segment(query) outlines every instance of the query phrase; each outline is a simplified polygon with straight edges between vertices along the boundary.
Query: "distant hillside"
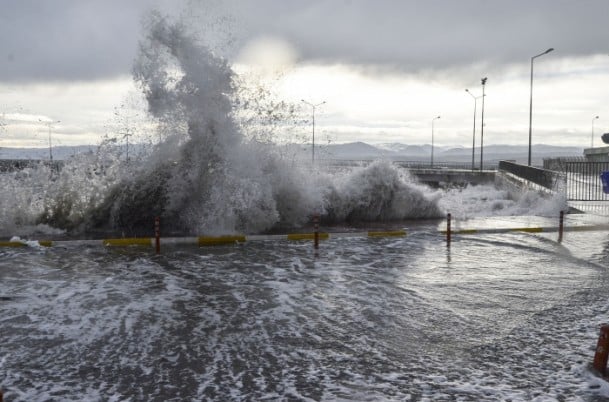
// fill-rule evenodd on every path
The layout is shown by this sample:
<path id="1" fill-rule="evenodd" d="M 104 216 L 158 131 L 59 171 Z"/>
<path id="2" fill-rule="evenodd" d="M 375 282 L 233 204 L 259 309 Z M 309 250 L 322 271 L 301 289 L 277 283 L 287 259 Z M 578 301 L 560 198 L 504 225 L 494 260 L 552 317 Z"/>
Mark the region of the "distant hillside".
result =
<path id="1" fill-rule="evenodd" d="M 425 161 L 431 157 L 431 146 L 427 144 L 423 145 L 412 145 L 396 143 L 373 146 L 360 142 L 346 144 L 335 144 L 330 147 L 321 146 L 319 154 L 324 156 L 328 159 L 372 159 L 381 157 L 394 160 L 402 160 Z M 484 147 L 484 161 L 514 160 L 521 162 L 526 162 L 528 158 L 528 145 L 490 145 Z M 541 164 L 543 158 L 573 156 L 583 156 L 583 148 L 573 147 L 564 147 L 551 145 L 539 144 L 532 147 L 532 157 L 536 164 Z M 472 149 L 464 147 L 434 147 L 434 160 L 438 162 L 471 162 L 472 154 Z M 479 162 L 480 154 L 480 148 L 475 148 L 475 160 Z"/>
<path id="2" fill-rule="evenodd" d="M 48 160 L 50 156 L 49 153 L 49 148 L 8 148 L 2 147 L 0 150 L 0 159 L 33 159 Z M 90 145 L 84 145 L 82 146 L 61 146 L 53 147 L 52 150 L 53 159 L 58 160 L 68 159 L 71 156 L 78 154 L 96 150 L 98 146 Z"/>
<path id="3" fill-rule="evenodd" d="M 316 147 L 315 155 L 317 159 L 363 160 L 378 159 L 384 159 L 410 161 L 426 161 L 430 159 L 431 149 L 430 144 L 414 145 L 397 143 L 373 145 L 362 142 L 354 142 L 352 143 L 321 145 Z M 484 161 L 489 162 L 503 160 L 514 160 L 522 163 L 527 161 L 528 155 L 528 145 L 490 145 L 484 147 Z M 583 148 L 539 144 L 532 147 L 533 164 L 541 165 L 543 158 L 573 156 L 583 156 Z M 447 147 L 439 146 L 434 148 L 434 160 L 438 162 L 471 162 L 472 152 L 471 148 L 461 147 Z M 0 148 L 0 159 L 36 159 L 49 160 L 49 148 Z M 97 146 L 92 145 L 82 146 L 59 146 L 53 148 L 53 158 L 57 160 L 66 159 L 76 154 L 86 152 L 96 152 Z M 290 144 L 285 147 L 289 154 L 300 158 L 307 159 L 311 157 L 311 145 Z M 477 164 L 480 158 L 480 148 L 475 149 L 475 160 Z M 132 149 L 136 150 L 141 147 L 135 143 Z"/>
<path id="4" fill-rule="evenodd" d="M 384 150 L 362 142 L 353 142 L 355 143 L 337 144 L 333 144 L 321 146 L 320 150 L 330 158 L 347 159 L 378 158 L 382 157 L 392 152 L 390 151 Z"/>

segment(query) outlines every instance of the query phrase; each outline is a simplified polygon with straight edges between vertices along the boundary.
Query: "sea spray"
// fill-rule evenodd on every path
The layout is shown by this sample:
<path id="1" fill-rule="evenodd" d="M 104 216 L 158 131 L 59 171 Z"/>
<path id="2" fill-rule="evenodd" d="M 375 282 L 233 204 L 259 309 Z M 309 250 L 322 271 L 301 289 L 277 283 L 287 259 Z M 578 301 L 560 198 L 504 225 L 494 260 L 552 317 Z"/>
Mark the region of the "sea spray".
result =
<path id="1" fill-rule="evenodd" d="M 386 162 L 380 162 L 342 174 L 324 173 L 319 165 L 303 164 L 281 151 L 281 147 L 243 134 L 248 131 L 239 118 L 237 78 L 226 60 L 216 56 L 179 23 L 172 23 L 158 14 L 152 14 L 146 25 L 146 34 L 134 66 L 134 79 L 143 92 L 150 116 L 157 124 L 149 136 L 160 140 L 148 156 L 126 160 L 111 143 L 95 152 L 69 161 L 58 176 L 44 184 L 43 199 L 37 221 L 74 232 L 110 231 L 128 236 L 150 234 L 155 216 L 160 216 L 166 234 L 217 234 L 237 232 L 256 233 L 279 227 L 297 227 L 307 223 L 314 212 L 322 214 L 325 223 L 439 217 L 438 194 L 422 191 L 407 174 Z M 274 119 L 273 111 L 269 110 L 262 118 Z"/>
<path id="2" fill-rule="evenodd" d="M 511 199 L 508 191 L 491 184 L 474 186 L 470 185 L 462 188 L 451 188 L 444 191 L 439 201 L 439 205 L 442 210 L 449 212 L 457 219 L 467 219 L 476 217 L 532 215 L 548 217 L 559 215 L 560 211 L 567 211 L 569 207 L 565 194 L 561 192 L 546 194 L 532 190 L 526 190 L 521 192 L 516 199 Z"/>
<path id="3" fill-rule="evenodd" d="M 415 182 L 406 171 L 396 169 L 389 161 L 378 161 L 365 168 L 359 168 L 332 184 L 328 183 L 328 189 L 326 195 L 326 218 L 332 222 L 377 221 L 430 218 L 437 218 L 442 215 L 437 203 L 440 193 L 426 194 L 422 188 L 413 183 Z"/>

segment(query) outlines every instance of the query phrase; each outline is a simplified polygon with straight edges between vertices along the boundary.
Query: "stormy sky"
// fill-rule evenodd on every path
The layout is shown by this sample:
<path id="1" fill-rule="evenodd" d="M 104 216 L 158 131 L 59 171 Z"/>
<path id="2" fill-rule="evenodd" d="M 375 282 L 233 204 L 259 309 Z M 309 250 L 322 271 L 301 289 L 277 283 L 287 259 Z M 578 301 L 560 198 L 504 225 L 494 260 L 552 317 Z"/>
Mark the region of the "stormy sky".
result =
<path id="1" fill-rule="evenodd" d="M 609 131 L 609 2 L 605 0 L 522 0 L 500 1 L 471 0 L 379 1 L 336 0 L 176 1 L 164 0 L 97 1 L 59 0 L 50 1 L 2 0 L 0 23 L 0 114 L 3 118 L 0 146 L 43 146 L 47 126 L 34 123 L 61 121 L 53 127 L 60 144 L 95 143 L 108 128 L 114 110 L 127 102 L 134 90 L 130 76 L 146 13 L 153 8 L 186 22 L 216 51 L 237 65 L 271 65 L 282 70 L 278 93 L 290 101 L 328 102 L 317 112 L 320 129 L 331 141 L 428 143 L 430 121 L 434 116 L 443 115 L 437 126 L 445 145 L 468 145 L 472 134 L 473 100 L 464 90 L 480 95 L 480 78 L 488 77 L 486 105 L 488 142 L 525 144 L 528 133 L 529 79 L 531 57 L 551 47 L 556 50 L 535 60 L 535 124 L 538 142 L 590 146 L 591 125 L 595 123 L 598 133 Z"/>

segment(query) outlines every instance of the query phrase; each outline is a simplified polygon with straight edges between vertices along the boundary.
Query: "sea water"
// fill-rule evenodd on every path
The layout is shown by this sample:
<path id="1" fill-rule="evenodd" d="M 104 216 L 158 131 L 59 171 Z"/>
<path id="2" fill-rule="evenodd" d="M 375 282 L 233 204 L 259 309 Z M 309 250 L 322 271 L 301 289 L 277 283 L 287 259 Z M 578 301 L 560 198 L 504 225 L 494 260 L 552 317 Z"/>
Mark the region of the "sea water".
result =
<path id="1" fill-rule="evenodd" d="M 320 214 L 323 230 L 406 229 L 406 238 L 345 238 L 326 241 L 315 252 L 310 242 L 265 241 L 208 248 L 164 248 L 161 256 L 141 248 L 41 248 L 31 241 L 28 248 L 0 250 L 0 386 L 7 400 L 28 401 L 73 400 L 109 401 L 138 400 L 589 400 L 609 398 L 609 387 L 588 371 L 600 325 L 609 310 L 606 295 L 609 240 L 606 232 L 569 232 L 559 245 L 555 234 L 504 233 L 455 236 L 449 249 L 439 234 L 445 214 L 451 212 L 456 228 L 526 225 L 546 219 L 555 223 L 559 212 L 568 208 L 564 197 L 525 192 L 515 199 L 493 185 L 437 190 L 419 184 L 408 173 L 385 160 L 343 172 L 300 161 L 258 135 L 291 113 L 289 105 L 245 96 L 230 65 L 184 31 L 184 27 L 155 14 L 149 19 L 133 75 L 147 101 L 152 138 L 160 140 L 146 152 L 127 159 L 111 141 L 92 153 L 75 156 L 59 172 L 43 166 L 0 175 L 0 235 L 4 238 L 94 238 L 101 234 L 114 236 L 151 235 L 154 217 L 160 215 L 164 234 L 189 235 L 293 231 L 309 226 L 312 214 Z"/>
<path id="2" fill-rule="evenodd" d="M 402 238 L 355 238 L 324 241 L 316 252 L 310 242 L 259 242 L 207 248 L 166 248 L 158 257 L 149 249 L 21 249 L 0 251 L 0 333 L 0 384 L 7 400 L 174 400 L 589 400 L 609 399 L 609 386 L 589 372 L 599 328 L 609 312 L 606 295 L 609 237 L 606 232 L 567 233 L 562 244 L 556 243 L 555 234 L 506 233 L 455 237 L 449 249 L 431 223 Z"/>

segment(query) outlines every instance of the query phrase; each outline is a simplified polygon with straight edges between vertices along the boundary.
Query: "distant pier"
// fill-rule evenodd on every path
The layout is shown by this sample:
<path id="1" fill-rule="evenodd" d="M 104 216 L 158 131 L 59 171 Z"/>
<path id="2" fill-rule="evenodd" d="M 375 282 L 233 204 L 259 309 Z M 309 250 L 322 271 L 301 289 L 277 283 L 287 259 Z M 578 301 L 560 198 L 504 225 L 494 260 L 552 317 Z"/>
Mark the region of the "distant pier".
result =
<path id="1" fill-rule="evenodd" d="M 53 169 L 58 170 L 64 165 L 64 161 L 60 160 L 48 161 L 50 160 L 28 159 L 0 159 L 0 173 L 4 173 L 22 170 L 24 169 L 37 167 L 38 165 L 52 166 Z"/>
<path id="2" fill-rule="evenodd" d="M 492 183 L 495 181 L 496 171 L 492 170 L 476 171 L 461 169 L 437 168 L 410 168 L 409 172 L 421 182 L 433 186 L 443 186 L 448 184 L 459 185 L 473 184 L 475 185 Z"/>

